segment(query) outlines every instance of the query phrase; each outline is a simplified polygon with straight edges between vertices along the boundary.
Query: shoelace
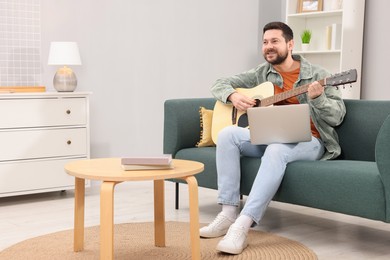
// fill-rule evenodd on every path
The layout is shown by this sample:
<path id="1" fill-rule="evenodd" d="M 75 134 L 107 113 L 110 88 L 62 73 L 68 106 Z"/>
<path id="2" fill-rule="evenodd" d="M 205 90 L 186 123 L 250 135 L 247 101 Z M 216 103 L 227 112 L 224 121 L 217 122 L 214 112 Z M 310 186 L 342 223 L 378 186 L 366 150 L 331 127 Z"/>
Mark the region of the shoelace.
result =
<path id="1" fill-rule="evenodd" d="M 226 218 L 226 216 L 219 214 L 218 215 L 213 221 L 210 225 L 211 226 L 216 226 L 223 222 Z"/>
<path id="2" fill-rule="evenodd" d="M 238 240 L 242 234 L 243 233 L 244 233 L 241 228 L 237 227 L 231 227 L 228 231 L 227 236 L 226 234 L 226 238 L 230 238 L 234 241 Z"/>

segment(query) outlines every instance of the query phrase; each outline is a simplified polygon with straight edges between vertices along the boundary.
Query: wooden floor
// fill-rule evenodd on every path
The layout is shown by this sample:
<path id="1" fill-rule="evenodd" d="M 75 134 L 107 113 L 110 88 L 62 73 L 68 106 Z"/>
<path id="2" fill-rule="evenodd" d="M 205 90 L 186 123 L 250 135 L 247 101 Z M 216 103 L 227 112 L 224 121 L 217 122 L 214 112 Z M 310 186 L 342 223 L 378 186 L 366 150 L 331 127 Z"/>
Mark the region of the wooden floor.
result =
<path id="1" fill-rule="evenodd" d="M 313 250 L 318 255 L 319 259 L 390 259 L 390 224 L 303 207 L 275 202 L 271 202 L 270 206 L 260 226 L 255 229 L 274 233 L 301 242 Z M 0 198 L 0 250 L 26 239 L 49 233 L 73 228 L 73 191 L 68 191 Z M 117 185 L 115 193 L 115 223 L 153 221 L 153 182 L 132 182 Z M 180 210 L 174 210 L 174 184 L 166 181 L 166 221 L 189 221 L 188 200 L 187 185 L 180 185 Z M 199 188 L 200 223 L 209 223 L 220 210 L 220 206 L 215 204 L 217 192 L 209 189 Z M 99 183 L 95 183 L 86 192 L 86 226 L 99 225 Z"/>

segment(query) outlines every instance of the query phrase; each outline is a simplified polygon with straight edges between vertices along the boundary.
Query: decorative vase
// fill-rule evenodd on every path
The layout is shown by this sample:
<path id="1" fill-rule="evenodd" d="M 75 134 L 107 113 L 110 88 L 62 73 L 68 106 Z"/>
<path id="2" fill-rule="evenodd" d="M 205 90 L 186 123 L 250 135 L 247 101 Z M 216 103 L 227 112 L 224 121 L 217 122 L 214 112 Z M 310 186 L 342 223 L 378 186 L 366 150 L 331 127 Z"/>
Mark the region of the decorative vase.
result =
<path id="1" fill-rule="evenodd" d="M 308 43 L 302 43 L 302 51 L 308 51 L 310 46 L 310 44 Z"/>

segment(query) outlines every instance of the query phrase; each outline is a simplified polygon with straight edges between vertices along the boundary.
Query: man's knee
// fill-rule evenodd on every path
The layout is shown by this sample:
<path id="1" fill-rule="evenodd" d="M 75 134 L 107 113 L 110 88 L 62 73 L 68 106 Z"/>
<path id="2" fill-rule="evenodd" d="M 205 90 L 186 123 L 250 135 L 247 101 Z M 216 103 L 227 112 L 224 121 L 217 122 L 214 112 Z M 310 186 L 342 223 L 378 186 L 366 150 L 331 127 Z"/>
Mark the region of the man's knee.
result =
<path id="1" fill-rule="evenodd" d="M 226 145 L 227 143 L 231 143 L 232 140 L 234 135 L 234 126 L 230 126 L 223 128 L 218 134 L 218 136 L 217 147 Z"/>
<path id="2" fill-rule="evenodd" d="M 229 126 L 225 127 L 219 132 L 218 137 L 219 138 L 224 138 L 233 136 L 237 131 L 237 127 L 235 126 Z"/>
<path id="3" fill-rule="evenodd" d="M 287 144 L 271 144 L 267 146 L 265 153 L 266 157 L 269 157 L 274 159 L 278 158 L 280 159 L 287 160 L 287 156 L 288 152 L 287 152 L 289 149 Z"/>

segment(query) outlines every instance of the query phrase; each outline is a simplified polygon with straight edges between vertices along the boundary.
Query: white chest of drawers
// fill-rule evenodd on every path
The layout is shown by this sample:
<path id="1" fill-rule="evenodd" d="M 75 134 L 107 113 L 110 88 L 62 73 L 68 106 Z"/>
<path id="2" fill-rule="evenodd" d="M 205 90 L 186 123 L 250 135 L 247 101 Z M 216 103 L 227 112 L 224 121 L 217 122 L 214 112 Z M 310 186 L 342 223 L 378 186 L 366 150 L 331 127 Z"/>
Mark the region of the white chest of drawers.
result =
<path id="1" fill-rule="evenodd" d="M 54 92 L 46 92 L 44 93 L 24 93 L 0 94 L 0 197 L 61 190 L 74 189 L 74 177 L 67 175 L 64 170 L 64 165 L 71 160 L 90 158 L 89 109 L 89 93 L 81 92 L 60 93 Z"/>

